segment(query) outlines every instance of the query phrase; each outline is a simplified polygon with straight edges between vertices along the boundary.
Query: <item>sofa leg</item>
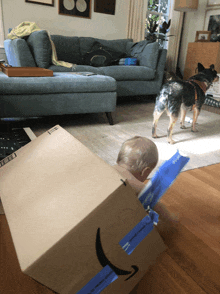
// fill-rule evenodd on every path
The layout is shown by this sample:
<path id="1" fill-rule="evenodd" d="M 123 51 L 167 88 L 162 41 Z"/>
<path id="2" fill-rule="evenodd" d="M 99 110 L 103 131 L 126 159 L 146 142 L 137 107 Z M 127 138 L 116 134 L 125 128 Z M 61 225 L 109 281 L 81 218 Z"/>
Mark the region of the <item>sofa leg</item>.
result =
<path id="1" fill-rule="evenodd" d="M 110 125 L 113 125 L 113 123 L 114 125 L 112 116 L 111 112 L 106 112 L 106 115 Z"/>

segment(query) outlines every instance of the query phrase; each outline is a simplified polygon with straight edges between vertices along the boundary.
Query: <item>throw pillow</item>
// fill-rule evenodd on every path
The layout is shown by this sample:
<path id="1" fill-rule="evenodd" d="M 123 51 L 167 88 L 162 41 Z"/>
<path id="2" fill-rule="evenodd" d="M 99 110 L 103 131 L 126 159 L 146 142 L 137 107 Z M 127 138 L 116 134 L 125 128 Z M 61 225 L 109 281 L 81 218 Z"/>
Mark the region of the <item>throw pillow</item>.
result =
<path id="1" fill-rule="evenodd" d="M 84 64 L 94 66 L 96 67 L 107 66 L 115 64 L 119 61 L 120 58 L 125 57 L 126 53 L 114 50 L 113 50 L 105 46 L 98 42 L 95 42 L 92 47 L 90 52 L 87 52 L 84 56 Z"/>
<path id="2" fill-rule="evenodd" d="M 131 53 L 131 51 L 134 45 L 134 42 L 130 41 L 128 43 L 127 41 L 126 48 L 126 52 L 128 56 L 132 56 Z"/>
<path id="3" fill-rule="evenodd" d="M 127 43 L 133 40 L 131 39 L 122 39 L 108 40 L 95 38 L 93 44 L 95 41 L 100 43 L 104 46 L 109 48 L 110 49 L 114 51 L 127 52 L 126 50 L 127 46 Z M 91 50 L 86 50 L 89 51 Z"/>
<path id="4" fill-rule="evenodd" d="M 101 48 L 87 53 L 84 57 L 84 64 L 89 65 L 96 67 L 107 66 L 112 63 L 112 58 L 111 54 L 107 51 L 105 51 L 105 50 Z"/>
<path id="5" fill-rule="evenodd" d="M 30 35 L 27 40 L 30 49 L 33 56 L 38 67 L 44 68 L 48 68 L 49 67 L 51 63 L 52 53 L 52 49 L 50 40 L 48 34 L 46 30 L 39 30 L 41 31 L 36 31 L 30 34 Z"/>

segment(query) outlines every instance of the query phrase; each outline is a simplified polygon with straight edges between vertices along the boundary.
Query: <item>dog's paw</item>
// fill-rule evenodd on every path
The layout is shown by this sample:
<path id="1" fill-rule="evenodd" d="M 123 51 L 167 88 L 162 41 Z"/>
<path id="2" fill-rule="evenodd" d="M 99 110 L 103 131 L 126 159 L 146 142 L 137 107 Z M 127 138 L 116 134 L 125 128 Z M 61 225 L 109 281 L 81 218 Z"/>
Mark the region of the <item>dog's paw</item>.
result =
<path id="1" fill-rule="evenodd" d="M 169 144 L 174 144 L 177 143 L 173 140 L 168 138 L 167 141 Z"/>
<path id="2" fill-rule="evenodd" d="M 186 126 L 181 124 L 180 128 L 182 129 L 186 129 Z"/>
<path id="3" fill-rule="evenodd" d="M 194 128 L 195 129 L 191 128 L 191 132 L 198 132 L 198 129 Z"/>

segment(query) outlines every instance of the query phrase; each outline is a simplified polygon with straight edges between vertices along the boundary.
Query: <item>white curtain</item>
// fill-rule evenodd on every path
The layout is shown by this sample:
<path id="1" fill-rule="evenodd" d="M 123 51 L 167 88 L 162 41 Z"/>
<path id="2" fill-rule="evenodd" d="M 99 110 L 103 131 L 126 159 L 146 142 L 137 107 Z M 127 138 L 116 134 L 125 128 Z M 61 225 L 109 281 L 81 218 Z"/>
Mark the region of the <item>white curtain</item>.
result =
<path id="1" fill-rule="evenodd" d="M 179 48 L 180 43 L 181 33 L 183 22 L 183 12 L 175 11 L 174 8 L 174 1 L 172 1 L 171 12 L 169 18 L 170 20 L 171 18 L 171 24 L 170 31 L 168 35 L 175 35 L 170 37 L 169 38 L 168 49 L 167 53 L 166 70 L 171 72 L 176 73 L 177 64 L 178 60 Z"/>
<path id="2" fill-rule="evenodd" d="M 0 0 L 0 48 L 3 47 L 4 47 L 4 33 L 3 18 L 2 4 L 2 0 Z"/>
<path id="3" fill-rule="evenodd" d="M 144 10 L 144 0 L 130 0 L 129 12 L 128 19 L 128 27 L 127 38 L 132 38 L 134 42 L 138 42 L 139 41 L 144 40 L 145 23 L 146 13 Z"/>

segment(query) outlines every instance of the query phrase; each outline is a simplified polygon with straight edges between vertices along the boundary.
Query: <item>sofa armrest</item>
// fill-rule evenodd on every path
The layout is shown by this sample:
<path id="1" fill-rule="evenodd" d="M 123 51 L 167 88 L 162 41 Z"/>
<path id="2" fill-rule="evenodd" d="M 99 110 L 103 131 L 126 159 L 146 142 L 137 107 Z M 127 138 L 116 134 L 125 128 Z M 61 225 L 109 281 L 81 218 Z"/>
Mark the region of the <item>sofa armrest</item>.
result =
<path id="1" fill-rule="evenodd" d="M 138 54 L 137 59 L 138 57 L 139 65 L 142 66 L 146 66 L 151 68 L 155 70 L 156 70 L 158 62 L 159 48 L 159 43 L 157 42 L 152 42 L 154 43 L 149 43 L 144 46 L 142 51 Z"/>
<path id="2" fill-rule="evenodd" d="M 30 51 L 29 47 L 27 43 L 24 39 L 19 38 L 17 39 L 6 39 L 4 42 L 5 53 L 7 58 L 8 64 L 12 66 L 19 67 L 36 67 L 36 64 L 32 55 Z"/>
<path id="3" fill-rule="evenodd" d="M 167 51 L 167 49 L 160 49 L 159 52 L 158 56 L 158 60 L 157 69 L 155 69 L 159 72 L 164 72 L 166 63 Z"/>
<path id="4" fill-rule="evenodd" d="M 157 82 L 158 90 L 158 94 L 160 90 L 162 85 L 164 76 L 164 72 L 166 64 L 167 49 L 161 49 L 159 51 L 158 58 L 157 69 L 156 67 L 155 81 Z"/>

